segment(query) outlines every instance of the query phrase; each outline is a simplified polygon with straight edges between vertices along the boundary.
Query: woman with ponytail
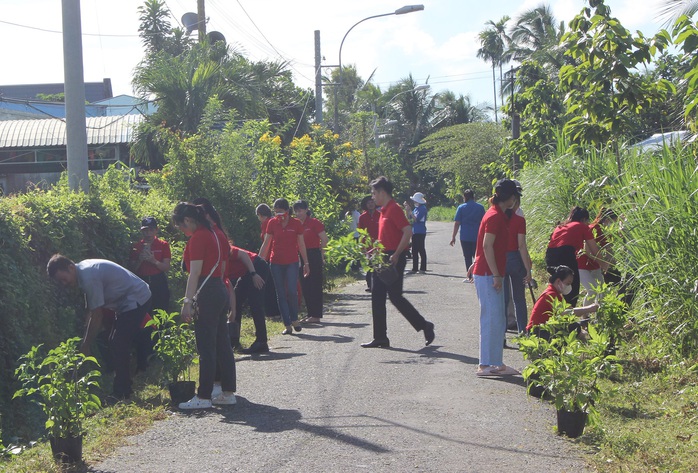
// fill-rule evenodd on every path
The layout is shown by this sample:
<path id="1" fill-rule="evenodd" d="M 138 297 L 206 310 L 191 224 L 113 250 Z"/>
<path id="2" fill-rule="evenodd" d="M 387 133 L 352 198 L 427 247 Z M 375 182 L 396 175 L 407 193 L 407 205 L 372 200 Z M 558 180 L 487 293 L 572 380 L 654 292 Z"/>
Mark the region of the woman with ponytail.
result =
<path id="1" fill-rule="evenodd" d="M 181 311 L 182 320 L 189 324 L 193 319 L 200 365 L 199 385 L 197 393 L 191 400 L 179 404 L 179 409 L 198 409 L 211 408 L 213 404 L 230 405 L 235 403 L 236 377 L 235 364 L 226 326 L 229 308 L 227 291 L 223 279 L 230 248 L 227 240 L 219 236 L 214 230 L 203 207 L 181 201 L 174 209 L 172 217 L 174 224 L 189 238 L 183 254 L 183 261 L 186 269 L 189 274 Z M 217 366 L 220 371 L 222 392 L 212 397 Z"/>

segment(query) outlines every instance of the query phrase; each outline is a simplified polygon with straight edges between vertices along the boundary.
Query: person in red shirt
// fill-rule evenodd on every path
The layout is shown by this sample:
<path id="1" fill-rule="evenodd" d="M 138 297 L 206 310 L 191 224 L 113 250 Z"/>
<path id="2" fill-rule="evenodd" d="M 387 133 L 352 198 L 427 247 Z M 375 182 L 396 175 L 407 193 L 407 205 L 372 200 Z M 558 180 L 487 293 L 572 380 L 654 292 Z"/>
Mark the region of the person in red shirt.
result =
<path id="1" fill-rule="evenodd" d="M 565 224 L 557 226 L 551 236 L 545 256 L 546 266 L 553 267 L 564 265 L 572 269 L 574 273 L 574 278 L 571 292 L 563 297 L 572 307 L 576 306 L 579 293 L 580 281 L 577 260 L 577 253 L 583 249 L 595 260 L 599 252 L 599 248 L 589 227 L 589 212 L 585 209 L 577 206 L 573 207 Z"/>
<path id="2" fill-rule="evenodd" d="M 309 262 L 310 276 L 300 278 L 302 293 L 305 300 L 308 316 L 301 321 L 305 323 L 320 323 L 323 316 L 323 277 L 324 255 L 328 239 L 324 225 L 321 221 L 312 217 L 306 201 L 300 200 L 293 204 L 293 211 L 304 227 L 304 238 L 308 259 L 302 262 Z"/>
<path id="3" fill-rule="evenodd" d="M 189 272 L 181 312 L 182 319 L 189 324 L 195 317 L 194 324 L 200 368 L 198 393 L 190 400 L 179 404 L 180 409 L 197 409 L 210 408 L 214 404 L 230 405 L 235 403 L 236 378 L 235 363 L 227 329 L 227 323 L 229 307 L 227 290 L 223 280 L 230 249 L 228 241 L 217 234 L 208 219 L 204 208 L 190 203 L 180 202 L 173 211 L 173 222 L 189 239 L 184 250 L 183 257 L 185 268 Z M 212 398 L 217 368 L 221 377 L 222 393 Z M 195 313 L 194 304 L 198 307 Z"/>
<path id="4" fill-rule="evenodd" d="M 277 317 L 281 315 L 278 304 L 274 282 L 274 281 L 270 274 L 266 281 L 264 292 L 265 312 L 268 317 Z M 261 240 L 263 243 L 266 232 L 266 228 L 270 218 L 273 216 L 271 208 L 266 204 L 262 203 L 257 206 L 255 212 L 260 223 L 261 233 Z"/>
<path id="5" fill-rule="evenodd" d="M 275 217 L 269 220 L 266 229 L 265 237 L 258 255 L 271 263 L 270 267 L 276 290 L 279 307 L 285 327 L 283 334 L 289 335 L 302 329 L 298 317 L 298 300 L 299 252 L 304 262 L 302 268 L 304 277 L 308 277 L 310 273 L 310 267 L 304 239 L 304 229 L 302 223 L 289 215 L 290 206 L 286 199 L 281 198 L 274 201 L 274 209 Z"/>
<path id="6" fill-rule="evenodd" d="M 140 228 L 143 238 L 133 245 L 129 260 L 129 265 L 135 274 L 145 281 L 149 285 L 152 295 L 152 310 L 160 309 L 168 311 L 170 294 L 166 273 L 170 270 L 171 252 L 169 243 L 157 238 L 158 230 L 158 223 L 154 217 L 149 216 L 142 219 Z"/>
<path id="7" fill-rule="evenodd" d="M 228 325 L 236 325 L 237 329 L 232 330 L 239 335 L 242 311 L 244 303 L 248 301 L 255 328 L 255 340 L 249 348 L 240 350 L 246 354 L 265 353 L 269 351 L 264 307 L 264 289 L 266 281 L 270 277 L 268 264 L 256 254 L 232 245 L 227 267 L 227 276 L 232 285 L 234 281 L 234 286 L 230 293 L 230 305 L 233 310 Z M 235 346 L 237 341 L 233 340 L 233 346 Z"/>
<path id="8" fill-rule="evenodd" d="M 480 349 L 477 376 L 499 376 L 520 374 L 516 370 L 503 364 L 503 341 L 506 331 L 506 317 L 503 285 L 506 263 L 506 255 L 509 243 L 509 220 L 505 211 L 512 208 L 520 194 L 515 183 L 508 179 L 502 179 L 496 183 L 494 196 L 490 198 L 490 207 L 486 212 L 479 227 L 475 259 L 470 272 L 472 272 L 480 306 Z"/>
<path id="9" fill-rule="evenodd" d="M 374 273 L 372 283 L 372 293 L 373 341 L 361 344 L 363 348 L 389 347 L 390 343 L 387 334 L 387 321 L 386 298 L 389 297 L 391 302 L 396 308 L 408 321 L 416 331 L 423 331 L 426 345 L 430 345 L 435 338 L 434 329 L 434 324 L 426 320 L 403 295 L 403 282 L 406 263 L 406 255 L 404 251 L 409 244 L 412 232 L 412 228 L 402 209 L 392 197 L 393 185 L 386 177 L 382 176 L 370 182 L 373 199 L 376 205 L 381 206 L 378 234 L 378 239 L 382 244 L 388 257 L 389 263 L 395 267 L 397 272 L 397 280 L 390 284 L 386 284 Z"/>
<path id="10" fill-rule="evenodd" d="M 563 265 L 551 268 L 547 268 L 551 274 L 549 278 L 549 284 L 545 290 L 536 301 L 532 310 L 530 319 L 526 328 L 526 332 L 533 332 L 542 337 L 546 336 L 544 332 L 535 328 L 546 323 L 554 313 L 555 306 L 564 300 L 564 295 L 568 294 L 572 289 L 572 284 L 574 277 L 574 271 L 570 268 Z M 598 304 L 595 303 L 587 306 L 572 309 L 573 313 L 579 316 L 595 312 L 599 308 Z"/>
<path id="11" fill-rule="evenodd" d="M 595 301 L 597 296 L 595 288 L 604 282 L 604 272 L 599 261 L 595 259 L 591 259 L 587 254 L 583 253 L 577 255 L 577 260 L 579 271 L 581 286 L 585 289 L 586 293 L 583 304 L 586 304 L 587 300 Z M 612 262 L 611 248 L 604 231 L 604 227 L 611 224 L 617 220 L 617 216 L 613 210 L 602 208 L 594 221 L 589 227 L 599 248 L 600 252 L 599 256 L 610 265 Z"/>
<path id="12" fill-rule="evenodd" d="M 372 242 L 378 239 L 378 231 L 380 216 L 380 211 L 376 209 L 376 205 L 371 196 L 365 196 L 361 202 L 361 208 L 364 212 L 359 216 L 358 228 L 366 230 Z M 372 271 L 368 270 L 366 272 L 367 293 L 371 291 Z"/>

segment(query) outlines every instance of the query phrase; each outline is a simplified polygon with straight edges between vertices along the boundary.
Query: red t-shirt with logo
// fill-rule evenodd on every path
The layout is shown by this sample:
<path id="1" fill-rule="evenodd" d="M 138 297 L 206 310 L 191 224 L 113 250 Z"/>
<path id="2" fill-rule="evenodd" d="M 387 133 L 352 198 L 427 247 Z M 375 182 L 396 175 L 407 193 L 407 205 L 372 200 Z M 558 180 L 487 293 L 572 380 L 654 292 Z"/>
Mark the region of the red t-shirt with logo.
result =
<path id="1" fill-rule="evenodd" d="M 183 255 L 183 259 L 188 272 L 190 269 L 190 262 L 199 260 L 203 261 L 201 277 L 207 277 L 218 261 L 219 263 L 211 277 L 222 277 L 221 267 L 223 262 L 227 261 L 230 249 L 229 245 L 224 235 L 222 236 L 200 225 L 187 242 Z"/>
<path id="2" fill-rule="evenodd" d="M 248 273 L 248 269 L 239 258 L 239 252 L 246 252 L 252 262 L 258 256 L 256 253 L 231 245 L 230 249 L 230 253 L 227 266 L 226 267 L 226 274 L 228 278 L 233 279 L 239 278 Z"/>
<path id="3" fill-rule="evenodd" d="M 515 213 L 514 212 L 509 220 L 509 241 L 507 251 L 518 251 L 519 249 L 518 236 L 521 234 L 526 235 L 526 222 L 525 218 Z"/>
<path id="4" fill-rule="evenodd" d="M 270 262 L 276 264 L 285 265 L 294 263 L 299 261 L 298 250 L 298 235 L 303 235 L 305 229 L 299 219 L 292 217 L 288 217 L 288 222 L 285 228 L 282 224 L 282 218 L 275 217 L 268 220 L 266 234 L 272 235 Z"/>
<path id="5" fill-rule="evenodd" d="M 485 257 L 483 246 L 484 235 L 487 233 L 495 235 L 495 239 L 493 245 L 498 276 L 502 276 L 505 274 L 506 262 L 506 254 L 509 243 L 509 220 L 505 214 L 498 205 L 492 205 L 485 214 L 480 224 L 477 241 L 475 262 L 473 272 L 474 275 L 483 276 L 493 275 L 494 273 L 489 266 Z"/>
<path id="6" fill-rule="evenodd" d="M 321 248 L 321 242 L 319 234 L 325 230 L 324 224 L 317 219 L 311 217 L 307 217 L 305 221 L 302 222 L 304 229 L 304 240 L 306 248 L 308 249 Z"/>
<path id="7" fill-rule="evenodd" d="M 363 212 L 359 217 L 358 226 L 359 229 L 366 229 L 371 239 L 376 240 L 378 237 L 379 223 L 381 212 L 375 209 L 372 216 L 368 211 Z"/>
<path id="8" fill-rule="evenodd" d="M 528 330 L 535 326 L 545 324 L 553 314 L 554 301 L 563 301 L 564 299 L 563 295 L 557 291 L 552 284 L 549 284 L 546 289 L 537 300 L 532 310 L 530 319 L 526 328 Z"/>
<path id="9" fill-rule="evenodd" d="M 402 209 L 392 198 L 386 205 L 382 207 L 379 220 L 378 239 L 383 245 L 386 251 L 395 251 L 402 239 L 404 226 L 405 227 L 410 225 Z"/>
<path id="10" fill-rule="evenodd" d="M 551 237 L 548 248 L 558 248 L 564 246 L 572 246 L 576 252 L 580 251 L 583 247 L 586 240 L 590 240 L 594 238 L 588 225 L 581 222 L 570 222 L 566 224 L 556 227 Z"/>
<path id="11" fill-rule="evenodd" d="M 150 245 L 150 250 L 157 261 L 161 262 L 165 259 L 171 259 L 171 250 L 169 245 L 166 241 L 156 238 Z M 152 263 L 148 261 L 142 261 L 139 266 L 136 274 L 143 277 L 152 276 L 162 272 Z M 131 251 L 130 260 L 136 260 L 145 247 L 145 240 L 138 241 L 140 242 L 135 243 Z"/>
<path id="12" fill-rule="evenodd" d="M 589 258 L 585 252 L 577 257 L 578 264 L 578 268 L 585 270 L 591 271 L 601 268 L 598 262 Z M 608 243 L 606 236 L 603 232 L 601 225 L 595 224 L 590 226 L 591 232 L 596 242 L 600 248 L 604 248 Z"/>

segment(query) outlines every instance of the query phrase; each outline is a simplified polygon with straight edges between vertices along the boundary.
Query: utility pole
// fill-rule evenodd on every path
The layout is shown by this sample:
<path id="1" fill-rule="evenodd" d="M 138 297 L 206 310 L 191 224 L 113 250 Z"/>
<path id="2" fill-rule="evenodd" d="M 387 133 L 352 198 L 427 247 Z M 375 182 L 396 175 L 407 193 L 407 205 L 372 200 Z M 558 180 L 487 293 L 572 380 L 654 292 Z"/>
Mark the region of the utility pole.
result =
<path id="1" fill-rule="evenodd" d="M 516 72 L 512 65 L 510 74 L 511 82 L 512 106 L 512 139 L 519 139 L 520 135 L 520 116 L 516 110 L 515 93 L 515 74 Z M 520 164 L 520 160 L 518 154 L 514 151 L 513 158 L 513 172 L 515 173 L 519 170 Z"/>
<path id="2" fill-rule="evenodd" d="M 199 43 L 203 43 L 206 37 L 206 28 L 205 5 L 205 0 L 197 0 L 197 9 L 198 25 Z"/>
<path id="3" fill-rule="evenodd" d="M 85 105 L 85 96 L 81 28 L 80 0 L 62 0 L 63 53 L 64 57 L 64 84 L 66 120 L 67 165 L 69 188 L 73 191 L 89 192 L 88 161 L 88 152 L 86 130 Z"/>
<path id="4" fill-rule="evenodd" d="M 323 107 L 322 84 L 322 80 L 321 59 L 322 61 L 321 51 L 320 30 L 315 30 L 314 33 L 315 55 L 315 120 L 318 125 L 322 125 L 323 121 Z"/>

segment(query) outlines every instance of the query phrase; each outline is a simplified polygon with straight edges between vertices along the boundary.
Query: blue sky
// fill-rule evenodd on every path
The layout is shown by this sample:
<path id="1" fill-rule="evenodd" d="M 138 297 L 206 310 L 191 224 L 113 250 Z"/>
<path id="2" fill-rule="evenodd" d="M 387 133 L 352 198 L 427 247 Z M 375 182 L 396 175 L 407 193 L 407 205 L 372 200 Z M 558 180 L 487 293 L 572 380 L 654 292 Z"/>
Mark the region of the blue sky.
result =
<path id="1" fill-rule="evenodd" d="M 429 80 L 433 92 L 449 89 L 459 94 L 470 95 L 474 103 L 492 103 L 491 68 L 476 57 L 478 46 L 477 35 L 487 20 L 498 20 L 505 15 L 515 18 L 522 12 L 544 3 L 539 0 L 424 0 L 425 11 L 367 20 L 349 32 L 342 51 L 343 63 L 356 65 L 360 75 L 366 80 L 375 69 L 374 82 L 384 90 L 410 73 L 420 84 Z M 276 59 L 288 61 L 292 66 L 296 83 L 303 87 L 311 87 L 314 70 L 314 30 L 320 30 L 324 64 L 337 64 L 340 41 L 351 25 L 366 17 L 394 11 L 407 3 L 393 0 L 354 0 L 343 2 L 327 0 L 206 0 L 206 15 L 209 19 L 208 29 L 222 32 L 229 43 L 254 59 Z M 63 82 L 62 40 L 60 33 L 52 32 L 61 30 L 61 2 L 54 0 L 1 0 L 0 38 L 5 66 L 1 75 L 0 84 Z M 114 95 L 132 93 L 130 83 L 132 70 L 142 57 L 142 47 L 137 36 L 139 0 L 81 0 L 85 81 L 99 81 L 106 77 L 112 78 Z M 657 14 L 661 0 L 606 0 L 612 12 L 627 28 L 651 35 L 660 29 L 662 23 Z M 549 2 L 557 19 L 568 21 L 586 4 L 581 0 L 558 0 Z M 196 10 L 196 0 L 165 0 L 177 24 L 183 13 Z"/>

